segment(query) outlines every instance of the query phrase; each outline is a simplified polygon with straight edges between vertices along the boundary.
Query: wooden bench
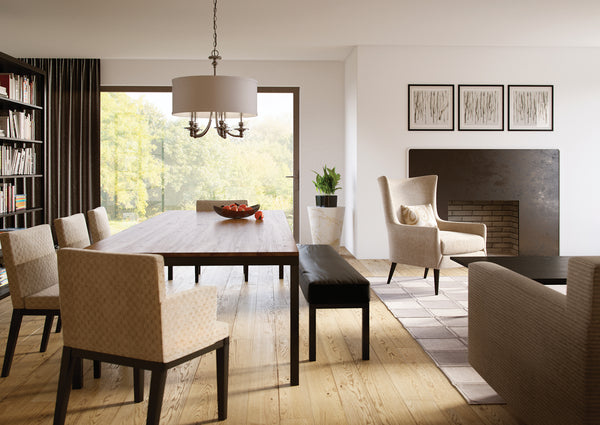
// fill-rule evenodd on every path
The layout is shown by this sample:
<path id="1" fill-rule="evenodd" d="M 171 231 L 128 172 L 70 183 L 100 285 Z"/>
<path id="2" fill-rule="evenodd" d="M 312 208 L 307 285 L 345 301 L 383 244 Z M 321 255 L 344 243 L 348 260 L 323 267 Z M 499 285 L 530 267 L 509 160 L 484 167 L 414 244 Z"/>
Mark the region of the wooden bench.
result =
<path id="1" fill-rule="evenodd" d="M 303 293 L 309 305 L 309 361 L 316 361 L 316 309 L 331 308 L 362 308 L 362 360 L 369 360 L 369 311 L 370 283 L 336 252 L 334 248 L 329 245 L 299 245 L 299 282 Z"/>

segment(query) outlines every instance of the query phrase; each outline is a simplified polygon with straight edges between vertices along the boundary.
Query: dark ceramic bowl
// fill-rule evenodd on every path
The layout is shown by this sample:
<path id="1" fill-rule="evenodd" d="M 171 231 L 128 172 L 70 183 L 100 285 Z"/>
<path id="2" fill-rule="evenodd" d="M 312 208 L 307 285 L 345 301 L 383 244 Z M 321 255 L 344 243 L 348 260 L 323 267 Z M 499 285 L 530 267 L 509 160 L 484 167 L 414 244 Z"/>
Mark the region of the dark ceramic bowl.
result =
<path id="1" fill-rule="evenodd" d="M 213 208 L 217 214 L 223 217 L 234 219 L 246 218 L 251 216 L 255 214 L 260 208 L 259 204 L 250 206 L 251 210 L 243 211 L 235 211 L 223 209 L 223 207 L 219 207 L 215 206 Z"/>

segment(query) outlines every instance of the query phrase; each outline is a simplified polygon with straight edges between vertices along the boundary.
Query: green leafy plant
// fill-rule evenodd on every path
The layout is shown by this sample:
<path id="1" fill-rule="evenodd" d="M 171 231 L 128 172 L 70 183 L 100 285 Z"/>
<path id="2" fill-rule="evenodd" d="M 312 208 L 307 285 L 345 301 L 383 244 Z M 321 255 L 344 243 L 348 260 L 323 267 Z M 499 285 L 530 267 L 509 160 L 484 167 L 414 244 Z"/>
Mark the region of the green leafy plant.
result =
<path id="1" fill-rule="evenodd" d="M 340 174 L 335 172 L 335 167 L 329 168 L 325 165 L 323 168 L 323 173 L 322 175 L 317 172 L 313 170 L 313 171 L 317 176 L 313 182 L 318 192 L 328 195 L 334 195 L 335 191 L 336 191 L 342 188 L 338 186 L 338 184 L 341 178 Z"/>

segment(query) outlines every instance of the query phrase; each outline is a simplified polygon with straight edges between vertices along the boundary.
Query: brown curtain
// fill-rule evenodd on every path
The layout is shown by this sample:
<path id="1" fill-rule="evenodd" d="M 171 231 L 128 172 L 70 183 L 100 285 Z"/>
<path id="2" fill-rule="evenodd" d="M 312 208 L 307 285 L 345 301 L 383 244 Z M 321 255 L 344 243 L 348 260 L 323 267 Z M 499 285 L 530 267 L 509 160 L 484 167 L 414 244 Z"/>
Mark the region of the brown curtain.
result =
<path id="1" fill-rule="evenodd" d="M 43 59 L 24 59 L 27 63 L 47 71 L 46 124 L 45 163 L 46 172 L 45 176 L 46 194 L 45 219 L 47 223 L 52 223 L 55 218 L 62 217 L 81 212 L 100 206 L 100 59 Z"/>

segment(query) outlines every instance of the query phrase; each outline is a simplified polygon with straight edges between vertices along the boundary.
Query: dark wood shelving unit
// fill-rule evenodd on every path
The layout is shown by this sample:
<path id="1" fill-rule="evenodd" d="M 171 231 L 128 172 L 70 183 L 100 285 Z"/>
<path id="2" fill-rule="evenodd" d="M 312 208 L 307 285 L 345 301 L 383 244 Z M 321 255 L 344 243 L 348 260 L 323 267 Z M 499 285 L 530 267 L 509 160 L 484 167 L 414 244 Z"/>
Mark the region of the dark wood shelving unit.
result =
<path id="1" fill-rule="evenodd" d="M 0 175 L 0 191 L 2 184 L 7 183 L 14 185 L 15 189 L 14 194 L 27 194 L 26 209 L 0 213 L 0 230 L 9 229 L 26 228 L 45 223 L 46 194 L 45 187 L 46 166 L 45 159 L 46 125 L 45 111 L 46 107 L 46 72 L 41 70 L 4 53 L 0 52 L 0 73 L 6 73 L 35 78 L 35 93 L 31 93 L 35 100 L 35 104 L 0 96 L 0 111 L 27 112 L 32 114 L 35 119 L 35 125 L 32 131 L 32 139 L 25 139 L 16 137 L 0 136 L 0 146 L 9 146 L 17 149 L 30 147 L 34 148 L 35 169 L 33 174 L 22 174 Z M 0 286 L 0 299 L 4 298 L 9 295 L 8 285 Z M 2 259 L 0 251 L 0 263 Z"/>

